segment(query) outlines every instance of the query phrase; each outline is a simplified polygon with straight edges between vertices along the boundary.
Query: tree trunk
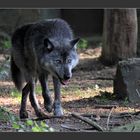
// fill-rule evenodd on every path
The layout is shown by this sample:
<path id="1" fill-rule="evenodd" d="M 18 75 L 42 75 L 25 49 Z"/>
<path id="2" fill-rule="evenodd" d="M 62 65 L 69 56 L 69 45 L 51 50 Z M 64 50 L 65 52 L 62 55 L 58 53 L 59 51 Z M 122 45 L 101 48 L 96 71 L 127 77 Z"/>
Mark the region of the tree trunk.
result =
<path id="1" fill-rule="evenodd" d="M 103 45 L 101 57 L 102 62 L 107 65 L 111 65 L 116 63 L 120 60 L 122 60 L 128 58 L 134 57 L 136 56 L 137 48 L 137 16 L 136 9 L 105 9 L 104 12 L 104 18 L 103 37 Z"/>
<path id="2" fill-rule="evenodd" d="M 138 27 L 138 34 L 137 47 L 137 56 L 140 57 L 140 9 L 137 9 L 137 13 Z"/>

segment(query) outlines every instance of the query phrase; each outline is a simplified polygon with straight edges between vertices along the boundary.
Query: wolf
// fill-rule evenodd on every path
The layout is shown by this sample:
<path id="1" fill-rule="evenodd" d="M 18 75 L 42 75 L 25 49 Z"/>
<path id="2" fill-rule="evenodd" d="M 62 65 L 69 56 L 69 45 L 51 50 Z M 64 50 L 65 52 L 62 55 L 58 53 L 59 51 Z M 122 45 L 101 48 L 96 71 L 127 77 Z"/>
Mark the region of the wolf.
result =
<path id="1" fill-rule="evenodd" d="M 53 110 L 55 116 L 63 116 L 63 109 L 61 103 L 61 85 L 65 85 L 72 76 L 72 71 L 74 67 L 78 64 L 79 60 L 77 49 L 77 43 L 79 42 L 79 38 L 74 38 L 74 36 L 71 28 L 67 22 L 61 19 L 49 19 L 47 20 L 43 20 L 33 23 L 26 24 L 16 29 L 12 36 L 11 41 L 12 45 L 11 52 L 11 76 L 16 88 L 22 93 L 21 104 L 19 114 L 21 119 L 28 118 L 28 113 L 26 109 L 27 100 L 28 94 L 32 107 L 33 107 L 37 117 L 42 118 L 46 118 L 49 116 L 44 112 L 43 112 L 37 101 L 35 93 L 35 86 L 38 79 L 42 89 L 42 94 L 44 101 L 44 106 L 47 112 L 51 112 Z M 52 101 L 48 86 L 48 77 L 49 73 L 52 76 L 54 88 L 54 103 Z"/>

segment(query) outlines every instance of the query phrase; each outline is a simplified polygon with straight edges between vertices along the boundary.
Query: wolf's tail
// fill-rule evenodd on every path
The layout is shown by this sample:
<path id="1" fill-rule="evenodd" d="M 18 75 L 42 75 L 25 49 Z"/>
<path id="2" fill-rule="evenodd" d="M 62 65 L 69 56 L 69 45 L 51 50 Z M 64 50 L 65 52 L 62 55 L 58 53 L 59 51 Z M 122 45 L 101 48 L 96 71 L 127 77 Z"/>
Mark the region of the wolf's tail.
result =
<path id="1" fill-rule="evenodd" d="M 15 63 L 13 58 L 11 55 L 11 67 L 10 65 L 11 71 L 11 76 L 14 83 L 16 87 L 19 91 L 21 91 L 23 87 L 24 79 L 22 74 L 20 70 Z"/>
<path id="2" fill-rule="evenodd" d="M 19 68 L 16 64 L 15 62 L 16 60 L 14 60 L 12 52 L 13 53 L 15 53 L 16 59 L 18 59 L 18 55 L 20 59 L 21 55 L 23 55 L 23 54 L 22 50 L 24 46 L 23 47 L 24 43 L 24 38 L 27 31 L 31 25 L 33 25 L 32 23 L 28 23 L 30 24 L 23 25 L 15 30 L 15 31 L 12 36 L 11 41 L 12 45 L 11 54 L 11 65 L 10 63 L 11 75 L 12 79 L 17 89 L 20 91 L 22 90 L 24 82 L 25 82 L 25 79 L 23 74 Z M 18 61 L 22 61 L 22 60 L 18 60 Z"/>

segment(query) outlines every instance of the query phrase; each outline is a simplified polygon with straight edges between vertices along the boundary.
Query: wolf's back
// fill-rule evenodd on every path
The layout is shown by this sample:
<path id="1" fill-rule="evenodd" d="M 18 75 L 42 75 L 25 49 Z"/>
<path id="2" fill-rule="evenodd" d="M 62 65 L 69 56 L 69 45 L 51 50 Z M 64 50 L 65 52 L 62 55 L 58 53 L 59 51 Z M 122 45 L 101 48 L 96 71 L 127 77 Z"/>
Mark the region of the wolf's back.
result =
<path id="1" fill-rule="evenodd" d="M 23 73 L 22 73 L 20 68 L 18 67 L 17 62 L 18 64 L 23 63 L 20 61 L 23 61 L 21 60 L 25 58 L 21 55 L 23 55 L 24 43 L 24 39 L 26 31 L 27 31 L 32 24 L 28 24 L 26 25 L 25 25 L 17 29 L 14 33 L 11 40 L 12 44 L 11 55 L 11 65 L 10 63 L 11 75 L 12 79 L 16 87 L 19 91 L 21 91 L 23 87 L 24 79 Z"/>

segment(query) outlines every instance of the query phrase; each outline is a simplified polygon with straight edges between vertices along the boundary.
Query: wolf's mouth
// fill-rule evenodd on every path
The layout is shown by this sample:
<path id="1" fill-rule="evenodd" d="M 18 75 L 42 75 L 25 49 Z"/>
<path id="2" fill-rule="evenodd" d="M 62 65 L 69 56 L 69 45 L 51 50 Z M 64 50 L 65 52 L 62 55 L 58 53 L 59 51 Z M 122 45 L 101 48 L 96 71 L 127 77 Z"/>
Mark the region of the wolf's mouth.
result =
<path id="1" fill-rule="evenodd" d="M 68 84 L 69 80 L 60 80 L 61 84 L 66 85 Z"/>
<path id="2" fill-rule="evenodd" d="M 67 80 L 65 80 L 61 78 L 60 77 L 57 73 L 54 73 L 58 76 L 57 77 L 60 81 L 62 85 L 64 85 L 68 84 L 69 79 Z"/>

